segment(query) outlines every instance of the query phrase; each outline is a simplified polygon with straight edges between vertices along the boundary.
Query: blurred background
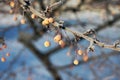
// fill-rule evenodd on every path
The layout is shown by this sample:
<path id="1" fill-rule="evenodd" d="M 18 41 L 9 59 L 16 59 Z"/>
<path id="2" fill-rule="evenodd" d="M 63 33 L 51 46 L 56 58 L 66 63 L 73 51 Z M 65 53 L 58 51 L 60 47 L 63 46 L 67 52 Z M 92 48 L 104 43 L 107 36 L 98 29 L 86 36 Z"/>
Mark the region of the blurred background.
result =
<path id="1" fill-rule="evenodd" d="M 55 37 L 55 32 L 44 29 L 44 26 L 40 25 L 42 20 L 38 18 L 33 20 L 30 16 L 30 12 L 28 11 L 26 12 L 21 9 L 18 0 L 0 0 L 0 38 L 5 40 L 4 42 L 7 46 L 8 47 L 0 51 L 0 58 L 4 58 L 4 62 L 0 61 L 0 80 L 120 80 L 120 52 L 115 51 L 107 49 L 104 49 L 96 46 L 95 48 L 95 52 L 89 53 L 89 57 L 88 61 L 83 61 L 81 56 L 77 56 L 78 61 L 79 59 L 79 64 L 76 66 L 72 63 L 75 58 L 76 54 L 74 50 L 75 49 L 71 49 L 70 45 L 66 46 L 62 48 L 57 44 L 53 41 L 54 35 Z M 51 14 L 56 20 L 63 20 L 65 26 L 70 28 L 75 31 L 84 32 L 90 29 L 94 29 L 96 31 L 96 35 L 99 40 L 105 43 L 109 44 L 113 44 L 114 41 L 119 40 L 120 40 L 120 0 L 61 0 L 63 5 L 59 5 L 61 6 L 55 8 Z M 50 5 L 56 2 L 61 1 L 59 0 L 29 0 L 31 1 L 31 5 L 38 11 L 44 11 L 48 5 Z M 86 49 L 89 45 L 89 43 L 85 40 L 80 40 L 79 42 L 80 48 L 81 46 L 83 50 Z M 47 39 L 51 42 L 51 46 L 47 48 L 45 46 L 44 48 L 44 43 Z M 11 8 L 9 5 L 10 1 L 15 1 L 15 7 Z M 23 17 L 27 20 L 26 24 L 21 24 L 20 21 Z M 71 34 L 69 32 L 68 35 L 69 37 L 73 38 Z M 65 35 L 65 31 L 60 31 L 64 33 Z M 2 43 L 0 43 L 1 47 Z"/>

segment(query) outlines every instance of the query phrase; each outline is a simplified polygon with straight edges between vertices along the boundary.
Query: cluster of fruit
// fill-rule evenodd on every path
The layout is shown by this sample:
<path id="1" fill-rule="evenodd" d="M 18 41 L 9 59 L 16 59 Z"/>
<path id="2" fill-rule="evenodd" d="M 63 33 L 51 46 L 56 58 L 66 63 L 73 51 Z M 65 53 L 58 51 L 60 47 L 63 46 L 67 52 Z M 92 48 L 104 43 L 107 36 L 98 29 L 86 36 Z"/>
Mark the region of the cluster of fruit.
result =
<path id="1" fill-rule="evenodd" d="M 55 35 L 54 39 L 53 37 L 54 42 L 61 46 L 62 48 L 66 45 L 64 40 L 62 39 L 62 35 L 58 33 L 59 34 Z M 42 22 L 43 27 L 44 26 L 48 26 L 53 23 L 55 22 L 54 18 L 50 17 L 49 18 L 45 18 Z M 76 50 L 77 55 L 83 56 L 83 61 L 87 61 L 88 59 L 88 55 L 83 54 L 84 52 L 80 49 L 78 50 Z M 46 47 L 50 47 L 51 46 L 51 42 L 48 40 L 44 42 L 44 46 Z M 79 64 L 79 60 L 78 59 L 74 59 L 73 62 L 74 65 L 78 65 Z M 12 1 L 11 0 L 10 5 L 12 8 L 15 7 L 15 3 L 16 2 Z M 26 23 L 26 19 L 24 18 L 22 18 L 20 22 L 22 23 L 20 24 L 25 24 Z M 34 19 L 38 18 L 37 17 L 35 14 L 31 14 L 31 18 Z M 17 20 L 17 16 L 15 14 L 14 18 L 15 22 Z M 10 13 L 13 13 L 12 9 L 11 11 L 10 9 Z"/>
<path id="2" fill-rule="evenodd" d="M 79 49 L 77 50 L 76 51 L 77 55 L 82 56 L 84 56 L 82 58 L 84 59 L 82 60 L 86 62 L 88 59 L 88 55 L 83 53 L 86 53 L 82 51 L 84 50 Z M 79 60 L 78 59 L 74 59 L 73 63 L 74 65 L 78 65 L 79 64 Z"/>
<path id="3" fill-rule="evenodd" d="M 4 43 L 3 42 L 1 48 L 0 46 L 0 51 L 1 51 L 7 48 L 7 45 Z M 1 62 L 5 62 L 6 60 L 6 59 L 3 55 L 1 58 Z M 9 57 L 10 55 L 9 51 L 7 54 L 6 52 L 6 57 Z"/>
<path id="4" fill-rule="evenodd" d="M 26 23 L 26 19 L 23 17 L 20 21 L 21 24 L 25 24 Z M 35 19 L 36 17 L 35 13 L 34 15 L 33 13 L 31 16 L 32 19 Z M 14 21 L 17 21 L 17 16 L 16 14 L 13 18 Z"/>
<path id="5" fill-rule="evenodd" d="M 57 34 L 53 39 L 54 39 L 54 42 L 59 44 L 62 48 L 66 45 L 64 40 L 62 40 L 62 35 L 61 34 Z M 83 57 L 83 61 L 87 61 L 88 59 L 88 55 L 83 53 L 86 53 L 82 51 L 84 50 L 79 49 L 77 50 L 76 51 L 77 55 L 82 56 L 83 56 L 82 59 Z M 54 23 L 54 19 L 51 17 L 49 18 L 47 18 L 42 21 L 42 25 L 45 26 L 47 26 L 51 24 L 52 23 Z M 44 46 L 47 47 L 49 47 L 51 45 L 50 40 L 49 42 L 48 40 L 44 42 Z M 75 58 L 73 61 L 74 66 L 75 65 L 78 65 L 79 64 L 79 60 Z"/>
<path id="6" fill-rule="evenodd" d="M 14 10 L 15 6 L 15 1 L 11 1 L 9 4 L 11 8 L 12 9 L 8 12 L 11 14 L 15 13 L 13 12 L 17 10 Z M 26 19 L 23 17 L 20 21 L 21 24 L 25 24 L 26 23 Z M 13 18 L 14 21 L 17 21 L 18 19 L 16 13 Z M 36 18 L 36 15 L 35 14 L 31 14 L 31 18 L 34 19 Z M 24 12 L 23 11 L 23 13 L 24 13 Z M 23 15 L 24 17 L 24 14 Z"/>
<path id="7" fill-rule="evenodd" d="M 58 43 L 62 48 L 65 46 L 65 42 L 66 41 L 62 40 L 62 35 L 61 34 L 57 34 L 54 38 L 54 42 Z M 47 47 L 49 47 L 51 45 L 50 40 L 49 42 L 48 40 L 44 42 L 44 46 Z"/>
<path id="8" fill-rule="evenodd" d="M 55 43 L 58 43 L 62 48 L 66 45 L 64 40 L 62 40 L 62 35 L 61 34 L 57 34 L 53 39 Z M 42 21 L 42 25 L 45 26 L 47 26 L 51 24 L 52 23 L 54 23 L 54 19 L 50 17 L 51 18 L 47 18 Z M 81 49 L 77 49 L 79 50 L 76 50 L 77 55 L 82 56 L 83 56 L 83 61 L 87 61 L 88 59 L 88 55 L 82 53 L 84 53 Z M 44 46 L 47 47 L 49 47 L 51 45 L 50 40 L 49 42 L 48 40 L 44 42 Z M 74 59 L 73 62 L 74 65 L 78 65 L 79 64 L 79 60 L 78 59 Z"/>
<path id="9" fill-rule="evenodd" d="M 49 25 L 49 24 L 54 22 L 54 20 L 51 16 L 50 18 L 47 18 L 42 21 L 42 25 L 45 26 Z"/>

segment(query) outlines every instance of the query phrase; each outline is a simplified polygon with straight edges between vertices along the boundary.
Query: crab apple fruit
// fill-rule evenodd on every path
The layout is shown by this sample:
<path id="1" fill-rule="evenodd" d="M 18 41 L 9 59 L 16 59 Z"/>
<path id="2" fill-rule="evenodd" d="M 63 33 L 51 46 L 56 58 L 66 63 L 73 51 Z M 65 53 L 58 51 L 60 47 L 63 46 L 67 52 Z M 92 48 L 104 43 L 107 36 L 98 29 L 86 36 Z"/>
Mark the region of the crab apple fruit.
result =
<path id="1" fill-rule="evenodd" d="M 48 19 L 49 23 L 53 23 L 54 21 L 54 19 L 52 17 Z"/>
<path id="2" fill-rule="evenodd" d="M 10 55 L 9 51 L 7 54 L 6 52 L 6 56 L 9 57 Z"/>
<path id="3" fill-rule="evenodd" d="M 42 25 L 44 26 L 49 25 L 49 19 L 47 17 L 46 20 L 45 18 L 43 22 L 42 20 Z"/>
<path id="4" fill-rule="evenodd" d="M 35 13 L 34 15 L 33 13 L 31 16 L 32 19 L 35 19 L 36 17 Z"/>
<path id="5" fill-rule="evenodd" d="M 14 16 L 13 19 L 15 22 L 17 20 L 17 16 Z"/>
<path id="6" fill-rule="evenodd" d="M 5 57 L 1 57 L 1 61 L 4 62 L 6 61 L 6 58 Z"/>
<path id="7" fill-rule="evenodd" d="M 21 19 L 20 23 L 21 21 L 21 24 L 25 24 L 26 22 L 26 20 L 25 19 Z"/>
<path id="8" fill-rule="evenodd" d="M 42 21 L 42 25 L 45 26 L 46 26 L 46 25 L 45 21 Z"/>
<path id="9" fill-rule="evenodd" d="M 49 47 L 51 44 L 49 41 L 45 41 L 44 44 L 45 47 Z"/>
<path id="10" fill-rule="evenodd" d="M 54 38 L 54 41 L 58 43 L 59 43 L 59 42 L 62 38 L 61 34 L 57 34 Z"/>
<path id="11" fill-rule="evenodd" d="M 83 61 L 85 61 L 85 63 L 88 59 L 88 55 L 84 55 L 83 57 Z"/>
<path id="12" fill-rule="evenodd" d="M 12 14 L 13 14 L 13 10 L 9 10 L 9 13 Z"/>
<path id="13" fill-rule="evenodd" d="M 77 53 L 78 55 L 82 55 L 83 53 L 83 51 L 82 50 L 78 50 Z"/>
<path id="14" fill-rule="evenodd" d="M 11 7 L 13 8 L 15 5 L 14 1 L 11 1 L 10 4 Z"/>
<path id="15" fill-rule="evenodd" d="M 76 59 L 73 61 L 74 65 L 78 65 L 79 63 L 80 62 Z"/>
<path id="16" fill-rule="evenodd" d="M 62 40 L 60 40 L 59 43 L 60 46 L 63 47 L 65 46 L 65 42 Z"/>

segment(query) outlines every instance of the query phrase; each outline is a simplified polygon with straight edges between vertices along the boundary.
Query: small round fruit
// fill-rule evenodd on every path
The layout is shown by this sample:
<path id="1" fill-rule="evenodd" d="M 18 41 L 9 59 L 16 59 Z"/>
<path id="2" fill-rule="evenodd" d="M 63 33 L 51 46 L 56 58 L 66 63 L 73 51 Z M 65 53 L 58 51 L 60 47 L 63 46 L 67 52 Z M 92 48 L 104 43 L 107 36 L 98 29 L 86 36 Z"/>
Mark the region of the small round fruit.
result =
<path id="1" fill-rule="evenodd" d="M 10 10 L 9 13 L 12 14 L 13 14 L 13 10 Z"/>
<path id="2" fill-rule="evenodd" d="M 88 56 L 86 55 L 83 56 L 83 61 L 87 62 L 86 61 L 88 60 Z"/>
<path id="3" fill-rule="evenodd" d="M 62 38 L 63 37 L 59 34 L 58 34 L 54 37 L 54 41 L 58 43 Z"/>
<path id="4" fill-rule="evenodd" d="M 6 53 L 6 56 L 9 57 L 10 55 L 10 53 Z"/>
<path id="5" fill-rule="evenodd" d="M 78 65 L 79 63 L 79 62 L 76 58 L 73 63 L 75 64 L 73 65 Z"/>
<path id="6" fill-rule="evenodd" d="M 3 56 L 1 59 L 1 62 L 5 62 L 6 60 L 5 56 L 4 58 Z"/>
<path id="7" fill-rule="evenodd" d="M 42 21 L 42 25 L 45 26 L 46 26 L 46 25 L 45 21 Z"/>
<path id="8" fill-rule="evenodd" d="M 54 21 L 54 19 L 52 18 L 47 19 L 49 20 L 49 23 L 53 23 Z"/>
<path id="9" fill-rule="evenodd" d="M 49 47 L 51 45 L 49 41 L 45 41 L 44 44 L 45 47 Z"/>
<path id="10" fill-rule="evenodd" d="M 21 24 L 25 24 L 26 22 L 26 20 L 25 19 L 21 19 L 20 23 L 21 21 Z"/>
<path id="11" fill-rule="evenodd" d="M 77 51 L 78 55 L 82 55 L 83 53 L 83 51 L 81 50 L 79 50 Z"/>
<path id="12" fill-rule="evenodd" d="M 48 18 L 44 19 L 44 21 L 42 23 L 43 26 L 49 25 L 49 19 Z"/>
<path id="13" fill-rule="evenodd" d="M 60 40 L 59 43 L 60 46 L 63 47 L 65 46 L 65 42 L 62 40 Z"/>
<path id="14" fill-rule="evenodd" d="M 36 17 L 35 13 L 34 15 L 33 13 L 31 16 L 32 19 L 35 19 Z"/>
<path id="15" fill-rule="evenodd" d="M 14 1 L 11 1 L 10 4 L 11 7 L 13 8 L 15 5 Z"/>
<path id="16" fill-rule="evenodd" d="M 13 19 L 15 22 L 17 20 L 17 16 L 14 16 Z"/>

